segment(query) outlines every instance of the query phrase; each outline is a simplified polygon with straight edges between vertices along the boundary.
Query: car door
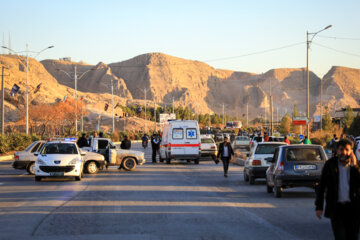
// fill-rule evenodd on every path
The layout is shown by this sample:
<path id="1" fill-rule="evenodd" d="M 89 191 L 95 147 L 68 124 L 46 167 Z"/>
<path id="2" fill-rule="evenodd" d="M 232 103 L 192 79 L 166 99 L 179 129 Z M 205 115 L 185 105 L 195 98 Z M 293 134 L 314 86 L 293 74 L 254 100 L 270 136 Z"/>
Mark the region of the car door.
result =
<path id="1" fill-rule="evenodd" d="M 270 186 L 273 186 L 274 176 L 274 174 L 278 160 L 280 155 L 279 153 L 280 149 L 278 148 L 277 147 L 274 153 L 273 160 L 273 162 L 271 162 L 269 167 L 267 171 L 267 180 Z"/>
<path id="2" fill-rule="evenodd" d="M 115 145 L 110 142 L 109 145 L 109 161 L 110 165 L 114 165 L 116 164 L 117 154 L 117 150 Z"/>
<path id="3" fill-rule="evenodd" d="M 105 156 L 106 155 L 106 151 L 108 147 L 109 143 L 110 142 L 106 139 L 99 139 L 98 142 L 98 152 L 103 155 Z"/>

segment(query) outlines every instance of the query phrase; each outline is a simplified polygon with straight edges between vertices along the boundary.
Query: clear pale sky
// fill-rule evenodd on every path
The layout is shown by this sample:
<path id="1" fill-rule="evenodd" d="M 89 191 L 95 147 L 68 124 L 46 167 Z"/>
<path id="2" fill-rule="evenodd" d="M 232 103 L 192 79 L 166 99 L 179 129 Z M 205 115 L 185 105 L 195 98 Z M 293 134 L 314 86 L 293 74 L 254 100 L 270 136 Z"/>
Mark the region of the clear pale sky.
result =
<path id="1" fill-rule="evenodd" d="M 122 61 L 147 52 L 160 52 L 183 58 L 202 61 L 237 56 L 303 42 L 303 44 L 268 53 L 219 61 L 208 61 L 207 63 L 216 68 L 261 73 L 273 68 L 292 67 L 304 67 L 306 62 L 306 31 L 314 32 L 330 24 L 334 25 L 314 39 L 314 43 L 358 55 L 354 56 L 339 53 L 313 44 L 310 51 L 310 69 L 320 76 L 324 74 L 334 65 L 360 68 L 360 40 L 345 40 L 319 37 L 328 36 L 360 39 L 360 0 L 333 1 L 313 0 L 292 1 L 288 0 L 239 1 L 213 0 L 149 1 L 133 0 L 129 1 L 91 0 L 27 0 L 9 1 L 1 0 L 0 33 L 5 33 L 5 44 L 8 45 L 8 35 L 10 31 L 12 48 L 18 51 L 25 50 L 25 44 L 29 42 L 30 50 L 38 51 L 50 45 L 56 47 L 41 54 L 37 60 L 70 56 L 76 61 L 83 60 L 93 65 L 101 61 L 107 63 Z"/>

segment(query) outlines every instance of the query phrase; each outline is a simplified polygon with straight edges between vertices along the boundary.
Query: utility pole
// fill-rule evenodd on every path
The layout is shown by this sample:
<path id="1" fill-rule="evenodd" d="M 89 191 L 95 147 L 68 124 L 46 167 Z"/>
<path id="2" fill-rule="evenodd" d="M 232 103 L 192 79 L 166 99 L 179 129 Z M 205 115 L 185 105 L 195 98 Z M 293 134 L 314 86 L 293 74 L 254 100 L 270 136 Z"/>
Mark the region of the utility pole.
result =
<path id="1" fill-rule="evenodd" d="M 74 80 L 75 86 L 75 117 L 76 115 L 75 120 L 75 131 L 77 134 L 78 130 L 78 126 L 77 117 L 78 119 L 77 113 L 78 115 L 77 110 L 77 67 L 75 64 L 74 69 L 74 78 L 75 82 Z"/>
<path id="2" fill-rule="evenodd" d="M 83 100 L 81 100 L 81 132 L 85 131 L 83 129 Z"/>
<path id="3" fill-rule="evenodd" d="M 246 126 L 248 129 L 249 125 L 249 118 L 248 113 L 249 115 L 248 110 L 248 102 L 247 104 L 247 113 Z"/>
<path id="4" fill-rule="evenodd" d="M 111 86 L 112 102 L 112 132 L 115 133 L 115 124 L 114 109 L 114 94 L 113 83 L 113 79 L 111 76 Z"/>
<path id="5" fill-rule="evenodd" d="M 197 120 L 199 123 L 199 103 L 197 103 Z"/>
<path id="6" fill-rule="evenodd" d="M 154 127 L 155 133 L 157 129 L 155 128 L 157 127 L 156 124 L 156 103 L 154 99 Z"/>
<path id="7" fill-rule="evenodd" d="M 322 90 L 323 86 L 323 79 L 321 79 L 320 94 L 320 132 L 322 132 L 322 100 L 323 88 Z"/>
<path id="8" fill-rule="evenodd" d="M 223 118 L 222 125 L 223 123 L 223 128 L 225 128 L 224 121 L 225 123 L 225 108 L 224 110 L 225 106 L 223 102 L 223 108 L 222 106 L 223 112 Z"/>
<path id="9" fill-rule="evenodd" d="M 172 97 L 172 113 L 174 113 L 174 97 Z"/>
<path id="10" fill-rule="evenodd" d="M 29 97 L 28 99 L 29 92 L 29 88 L 28 84 L 29 80 L 28 67 L 29 57 L 28 44 L 26 44 L 26 135 L 30 134 L 29 133 L 29 107 L 28 103 Z"/>
<path id="11" fill-rule="evenodd" d="M 3 65 L 2 67 L 2 71 L 1 78 L 2 76 L 1 88 L 2 86 L 1 95 L 1 122 L 0 126 L 1 130 L 0 129 L 0 134 L 4 134 L 4 125 L 5 120 L 4 116 L 5 118 L 4 110 L 5 112 L 4 105 L 4 75 L 5 77 L 4 72 L 5 67 Z M 7 74 L 6 76 L 8 76 Z"/>
<path id="12" fill-rule="evenodd" d="M 310 46 L 309 38 L 309 34 L 307 30 L 307 47 L 306 64 L 306 79 L 307 77 L 306 85 L 307 89 L 306 93 L 307 111 L 307 135 L 310 140 L 310 138 L 309 134 L 310 134 L 309 124 L 310 118 L 309 120 L 310 115 L 309 110 L 309 67 L 308 69 L 309 61 L 309 44 Z"/>

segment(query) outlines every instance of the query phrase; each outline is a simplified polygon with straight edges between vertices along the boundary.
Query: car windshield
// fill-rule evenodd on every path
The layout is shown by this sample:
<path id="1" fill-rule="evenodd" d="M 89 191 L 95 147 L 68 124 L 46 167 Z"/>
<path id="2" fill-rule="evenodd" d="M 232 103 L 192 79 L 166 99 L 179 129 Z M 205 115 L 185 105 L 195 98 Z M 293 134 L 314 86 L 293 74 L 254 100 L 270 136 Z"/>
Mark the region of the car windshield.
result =
<path id="1" fill-rule="evenodd" d="M 319 149 L 313 148 L 295 148 L 293 149 L 288 149 L 286 155 L 286 160 L 289 161 L 319 161 L 323 160 Z"/>
<path id="2" fill-rule="evenodd" d="M 202 138 L 201 141 L 201 143 L 214 143 L 212 139 L 208 138 Z"/>
<path id="3" fill-rule="evenodd" d="M 28 151 L 32 149 L 32 147 L 38 142 L 34 142 L 28 146 L 25 151 Z"/>
<path id="4" fill-rule="evenodd" d="M 43 148 L 41 152 L 41 154 L 78 154 L 75 144 L 63 143 L 48 143 Z"/>
<path id="5" fill-rule="evenodd" d="M 249 137 L 243 136 L 238 136 L 234 139 L 236 140 L 241 141 L 249 141 Z"/>
<path id="6" fill-rule="evenodd" d="M 255 154 L 274 154 L 276 147 L 282 146 L 278 144 L 260 144 L 256 147 Z"/>

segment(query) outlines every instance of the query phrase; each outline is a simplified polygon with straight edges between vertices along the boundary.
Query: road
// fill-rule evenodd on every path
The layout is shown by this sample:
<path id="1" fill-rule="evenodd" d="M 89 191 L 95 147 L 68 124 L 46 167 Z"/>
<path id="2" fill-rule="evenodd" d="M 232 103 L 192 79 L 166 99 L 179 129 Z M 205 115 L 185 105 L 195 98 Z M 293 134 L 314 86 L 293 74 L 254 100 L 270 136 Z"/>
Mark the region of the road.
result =
<path id="1" fill-rule="evenodd" d="M 81 182 L 65 180 L 48 180 L 36 183 L 33 176 L 26 175 L 24 171 L 12 169 L 9 161 L 0 163 L 0 239 L 67 239 L 88 240 L 99 239 L 244 239 L 333 239 L 328 219 L 317 220 L 314 213 L 314 192 L 307 188 L 285 190 L 282 199 L 277 199 L 271 194 L 266 193 L 265 181 L 258 181 L 253 187 L 243 181 L 242 166 L 231 165 L 228 179 L 223 177 L 222 166 L 206 160 L 198 165 L 179 162 L 170 165 L 149 163 L 139 167 L 133 172 L 120 171 L 114 167 L 95 175 L 86 175 Z M 146 152 L 147 161 L 150 162 L 150 148 Z M 141 150 L 139 144 L 133 144 L 133 148 Z"/>

